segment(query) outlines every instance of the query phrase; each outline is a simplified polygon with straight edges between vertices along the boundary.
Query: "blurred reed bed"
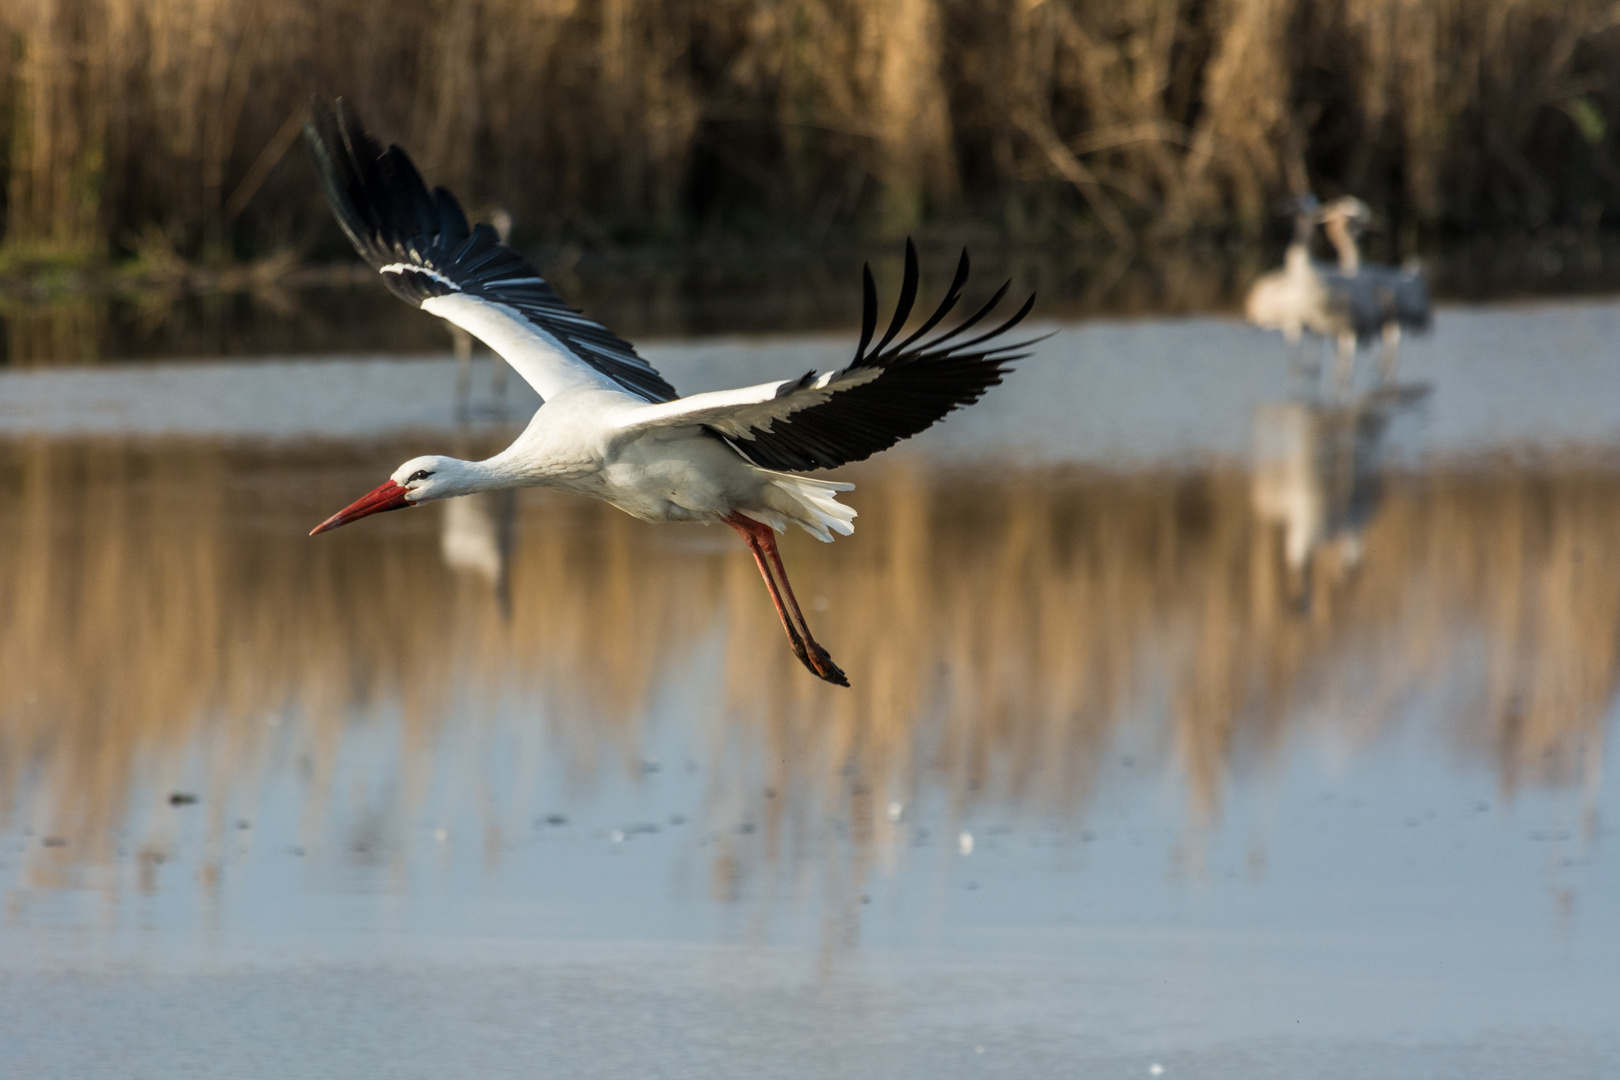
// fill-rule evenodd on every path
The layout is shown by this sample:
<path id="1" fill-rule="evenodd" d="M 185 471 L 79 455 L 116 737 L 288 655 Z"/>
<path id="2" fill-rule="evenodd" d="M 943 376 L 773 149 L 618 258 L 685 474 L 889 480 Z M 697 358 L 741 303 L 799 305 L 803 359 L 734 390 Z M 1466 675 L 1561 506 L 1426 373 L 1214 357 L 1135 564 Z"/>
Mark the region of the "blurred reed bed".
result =
<path id="1" fill-rule="evenodd" d="M 241 254 L 336 240 L 295 144 L 309 94 L 348 95 L 385 136 L 407 143 L 429 174 L 483 207 L 499 199 L 515 213 L 521 237 L 602 242 L 735 234 L 818 238 L 845 228 L 891 233 L 935 223 L 983 222 L 1016 239 L 1078 240 L 1261 230 L 1280 195 L 1305 183 L 1357 192 L 1391 214 L 1398 246 L 1416 225 L 1466 231 L 1597 225 L 1616 193 L 1614 116 L 1620 113 L 1620 39 L 1611 5 L 1595 0 L 1216 0 L 1210 2 L 1031 0 L 718 0 L 702 4 L 616 0 L 431 0 L 403 6 L 327 0 L 10 0 L 0 5 L 0 171 L 4 172 L 6 246 L 14 258 L 83 258 L 115 250 L 162 262 L 168 252 Z"/>
<path id="2" fill-rule="evenodd" d="M 1527 784 L 1592 785 L 1620 663 L 1620 473 L 1593 459 L 1461 465 L 1391 479 L 1357 561 L 1324 553 L 1310 564 L 1312 604 L 1301 607 L 1283 563 L 1280 532 L 1254 515 L 1246 470 L 1126 473 L 1079 469 L 964 474 L 904 459 L 857 471 L 860 531 L 837 545 L 790 542 L 788 560 L 813 621 L 855 683 L 839 692 L 811 680 L 790 656 L 750 561 L 729 535 L 699 528 L 649 527 L 595 502 L 530 494 L 517 505 L 506 617 L 477 543 L 500 532 L 461 514 L 454 545 L 443 506 L 391 516 L 317 542 L 301 534 L 373 479 L 353 449 L 284 454 L 205 446 L 37 441 L 4 445 L 0 473 L 15 505 L 0 529 L 0 823 L 68 841 L 36 852 L 41 874 L 108 865 L 126 830 L 182 784 L 200 793 L 216 844 L 271 777 L 296 763 L 305 781 L 309 843 L 333 843 L 335 765 L 358 744 L 389 775 L 368 844 L 396 852 L 449 747 L 479 745 L 497 723 L 529 730 L 531 750 L 585 785 L 614 767 L 635 775 L 655 692 L 672 685 L 715 702 L 706 755 L 716 892 L 731 896 L 751 871 L 820 855 L 843 881 L 898 853 L 890 804 L 1012 808 L 1077 823 L 1119 755 L 1183 778 L 1191 823 L 1214 820 L 1231 776 L 1266 764 L 1308 731 L 1353 751 L 1415 716 L 1436 725 L 1459 755 L 1494 769 L 1505 797 Z M 855 863 L 828 851 L 826 822 L 849 831 Z M 490 814 L 532 814 L 519 791 Z"/>

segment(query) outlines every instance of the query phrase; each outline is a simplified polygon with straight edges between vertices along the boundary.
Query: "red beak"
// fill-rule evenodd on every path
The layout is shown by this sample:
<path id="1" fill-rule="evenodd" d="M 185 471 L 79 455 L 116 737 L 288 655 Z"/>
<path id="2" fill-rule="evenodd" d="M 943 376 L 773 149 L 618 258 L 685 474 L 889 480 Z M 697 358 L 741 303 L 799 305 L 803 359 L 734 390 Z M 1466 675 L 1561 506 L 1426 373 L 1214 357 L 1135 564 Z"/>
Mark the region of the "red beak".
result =
<path id="1" fill-rule="evenodd" d="M 376 513 L 404 508 L 413 505 L 407 500 L 408 490 L 391 479 L 316 526 L 309 535 L 314 535 L 331 530 Z"/>

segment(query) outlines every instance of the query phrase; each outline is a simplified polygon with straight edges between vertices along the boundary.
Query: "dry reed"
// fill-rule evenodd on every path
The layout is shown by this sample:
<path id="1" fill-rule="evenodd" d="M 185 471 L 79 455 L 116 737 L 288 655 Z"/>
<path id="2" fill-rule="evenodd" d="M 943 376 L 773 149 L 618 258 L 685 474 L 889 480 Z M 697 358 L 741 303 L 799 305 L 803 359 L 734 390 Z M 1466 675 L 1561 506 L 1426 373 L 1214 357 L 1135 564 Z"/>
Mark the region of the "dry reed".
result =
<path id="1" fill-rule="evenodd" d="M 529 239 L 664 239 L 740 231 L 818 236 L 833 228 L 905 229 L 978 219 L 1023 239 L 1148 232 L 1163 237 L 1264 226 L 1279 195 L 1306 182 L 1360 193 L 1407 226 L 1471 230 L 1598 224 L 1620 181 L 1613 159 L 1620 106 L 1620 34 L 1610 5 L 1594 0 L 1226 0 L 1191 5 L 1164 0 L 948 0 L 631 3 L 626 0 L 432 0 L 401 6 L 327 0 L 4 0 L 0 5 L 0 120 L 6 244 L 13 255 L 98 255 L 160 237 L 186 254 L 262 251 L 332 233 L 295 145 L 298 118 L 310 93 L 348 95 L 384 134 L 408 145 L 428 172 L 477 205 L 504 200 Z"/>

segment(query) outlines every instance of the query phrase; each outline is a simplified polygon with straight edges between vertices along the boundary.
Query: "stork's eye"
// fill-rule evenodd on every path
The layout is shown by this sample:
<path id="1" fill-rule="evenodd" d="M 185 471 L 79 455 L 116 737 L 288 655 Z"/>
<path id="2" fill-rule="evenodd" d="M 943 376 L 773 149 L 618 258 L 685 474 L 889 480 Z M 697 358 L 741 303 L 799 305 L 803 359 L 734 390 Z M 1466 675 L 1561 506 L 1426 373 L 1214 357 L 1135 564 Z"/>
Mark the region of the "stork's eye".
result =
<path id="1" fill-rule="evenodd" d="M 413 472 L 407 479 L 406 483 L 409 484 L 420 480 L 424 480 L 432 476 L 433 472 L 425 469 Z"/>

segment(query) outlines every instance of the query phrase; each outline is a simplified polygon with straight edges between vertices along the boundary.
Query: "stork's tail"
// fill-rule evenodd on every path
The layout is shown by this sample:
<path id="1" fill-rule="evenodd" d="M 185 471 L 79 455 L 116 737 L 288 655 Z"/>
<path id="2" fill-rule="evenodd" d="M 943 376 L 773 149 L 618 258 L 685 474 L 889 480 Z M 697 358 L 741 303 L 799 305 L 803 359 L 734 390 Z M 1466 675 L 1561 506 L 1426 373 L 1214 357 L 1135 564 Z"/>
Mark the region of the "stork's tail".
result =
<path id="1" fill-rule="evenodd" d="M 853 490 L 854 484 L 833 482 L 792 474 L 766 471 L 771 480 L 765 486 L 764 496 L 768 508 L 757 511 L 742 511 L 747 516 L 764 523 L 780 533 L 790 524 L 799 526 L 823 542 L 832 542 L 834 533 L 846 536 L 852 534 L 857 510 L 837 501 L 838 493 Z"/>

